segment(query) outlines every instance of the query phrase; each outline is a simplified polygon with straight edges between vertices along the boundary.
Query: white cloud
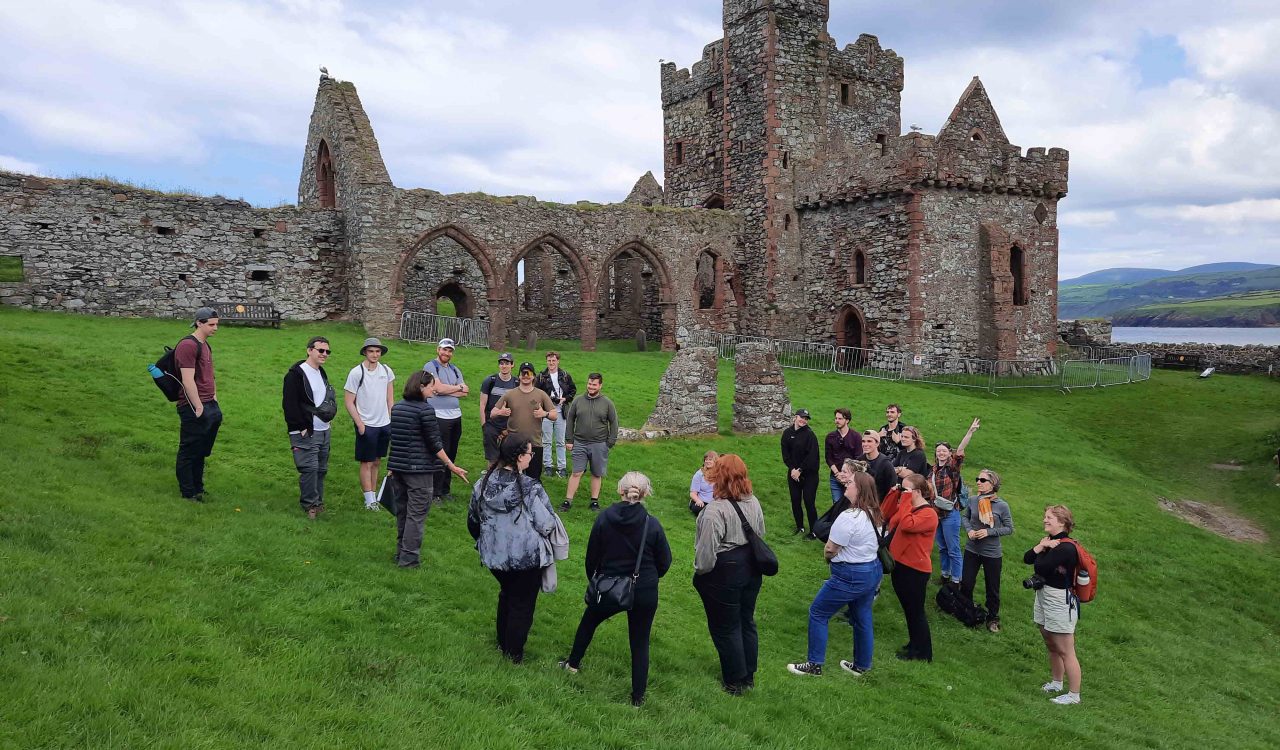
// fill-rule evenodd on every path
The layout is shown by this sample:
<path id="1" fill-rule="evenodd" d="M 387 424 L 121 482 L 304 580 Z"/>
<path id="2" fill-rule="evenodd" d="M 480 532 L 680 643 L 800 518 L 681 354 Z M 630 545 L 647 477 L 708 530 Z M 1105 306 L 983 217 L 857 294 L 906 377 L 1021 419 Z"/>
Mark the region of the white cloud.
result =
<path id="1" fill-rule="evenodd" d="M 1172 219 L 1187 222 L 1236 225 L 1258 222 L 1269 223 L 1280 222 L 1280 199 L 1269 199 L 1261 200 L 1250 199 L 1229 203 L 1213 205 L 1181 205 L 1162 207 L 1148 207 L 1140 209 L 1140 213 L 1146 217 L 1156 219 Z"/>
<path id="2" fill-rule="evenodd" d="M 42 175 L 43 171 L 42 167 L 35 163 L 4 154 L 0 154 L 0 170 L 14 172 L 31 175 Z"/>
<path id="3" fill-rule="evenodd" d="M 1058 220 L 1058 225 L 1064 227 L 1100 227 L 1112 225 L 1117 221 L 1117 211 L 1108 209 L 1075 211 L 1068 207 L 1059 211 Z"/>

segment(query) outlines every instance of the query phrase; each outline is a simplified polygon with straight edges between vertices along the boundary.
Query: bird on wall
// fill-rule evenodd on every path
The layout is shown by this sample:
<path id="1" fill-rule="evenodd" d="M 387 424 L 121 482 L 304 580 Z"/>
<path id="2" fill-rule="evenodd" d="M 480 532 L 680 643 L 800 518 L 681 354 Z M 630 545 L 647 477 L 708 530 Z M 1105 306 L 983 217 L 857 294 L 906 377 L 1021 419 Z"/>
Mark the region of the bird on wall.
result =
<path id="1" fill-rule="evenodd" d="M 910 125 L 910 130 L 914 132 L 917 132 L 922 131 L 923 128 L 920 126 L 915 124 L 911 124 L 913 125 Z"/>
<path id="2" fill-rule="evenodd" d="M 326 66 L 320 66 L 319 70 L 322 78 L 329 78 L 329 72 Z"/>

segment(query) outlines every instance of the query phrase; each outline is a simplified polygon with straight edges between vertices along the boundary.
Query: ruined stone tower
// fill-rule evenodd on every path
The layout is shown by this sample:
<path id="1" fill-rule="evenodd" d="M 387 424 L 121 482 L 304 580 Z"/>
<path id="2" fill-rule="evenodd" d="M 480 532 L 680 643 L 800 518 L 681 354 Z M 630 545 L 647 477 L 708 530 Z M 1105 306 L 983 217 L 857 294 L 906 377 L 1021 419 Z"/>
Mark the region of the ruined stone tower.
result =
<path id="1" fill-rule="evenodd" d="M 1057 257 L 1056 203 L 1066 193 L 1067 153 L 1060 149 L 1031 149 L 1026 156 L 1008 141 L 980 82 L 975 78 L 938 135 L 901 134 L 902 58 L 868 34 L 839 50 L 827 31 L 828 0 L 723 0 L 723 38 L 705 46 L 702 59 L 688 71 L 666 62 L 661 69 L 666 171 L 665 200 L 669 206 L 724 208 L 743 218 L 743 233 L 735 260 L 742 295 L 739 332 L 931 353 L 1006 358 L 1043 355 L 1053 348 Z"/>

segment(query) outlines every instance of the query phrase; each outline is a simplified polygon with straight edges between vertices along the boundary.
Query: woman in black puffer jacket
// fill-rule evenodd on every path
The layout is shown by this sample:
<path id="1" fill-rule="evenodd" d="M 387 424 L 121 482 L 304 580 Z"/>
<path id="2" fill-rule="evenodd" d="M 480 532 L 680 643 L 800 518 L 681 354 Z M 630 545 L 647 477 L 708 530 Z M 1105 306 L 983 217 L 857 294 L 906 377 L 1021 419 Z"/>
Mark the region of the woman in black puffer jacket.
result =
<path id="1" fill-rule="evenodd" d="M 635 569 L 638 555 L 640 564 L 632 608 L 627 611 L 632 677 L 631 701 L 636 707 L 643 704 L 647 685 L 650 633 L 658 602 L 658 582 L 671 566 L 672 556 L 663 528 L 657 519 L 649 514 L 641 500 L 653 493 L 649 479 L 641 472 L 627 472 L 618 483 L 621 501 L 610 506 L 597 517 L 589 538 L 585 558 L 588 581 L 595 573 L 630 577 Z M 581 619 L 569 657 L 559 663 L 562 668 L 576 674 L 598 626 L 621 610 L 616 608 L 588 605 Z"/>
<path id="2" fill-rule="evenodd" d="M 429 373 L 418 371 L 409 377 L 403 392 L 403 399 L 395 404 L 391 411 L 391 444 L 388 459 L 388 489 L 392 492 L 397 522 L 396 562 L 401 567 L 418 567 L 425 520 L 431 504 L 434 478 L 442 465 L 465 481 L 467 471 L 452 463 L 443 449 L 434 411 L 425 400 L 434 394 L 434 377 Z"/>

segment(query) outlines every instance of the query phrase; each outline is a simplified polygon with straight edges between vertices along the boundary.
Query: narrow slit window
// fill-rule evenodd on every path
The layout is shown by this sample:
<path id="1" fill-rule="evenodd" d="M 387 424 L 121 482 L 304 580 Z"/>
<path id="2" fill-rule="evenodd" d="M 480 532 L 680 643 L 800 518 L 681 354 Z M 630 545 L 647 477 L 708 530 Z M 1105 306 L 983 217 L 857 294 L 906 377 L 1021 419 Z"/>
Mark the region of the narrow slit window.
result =
<path id="1" fill-rule="evenodd" d="M 842 82 L 840 85 L 840 103 L 843 105 L 850 105 L 850 85 L 846 82 Z"/>

